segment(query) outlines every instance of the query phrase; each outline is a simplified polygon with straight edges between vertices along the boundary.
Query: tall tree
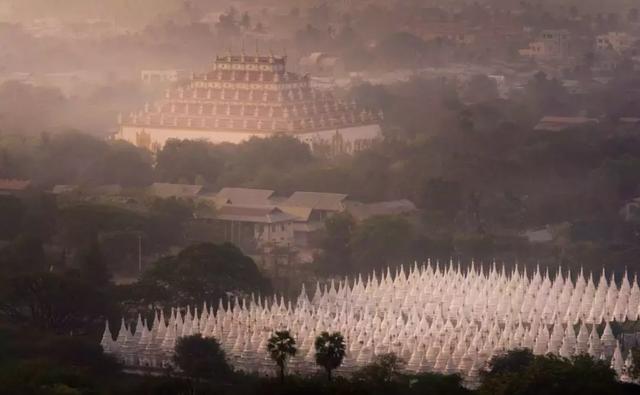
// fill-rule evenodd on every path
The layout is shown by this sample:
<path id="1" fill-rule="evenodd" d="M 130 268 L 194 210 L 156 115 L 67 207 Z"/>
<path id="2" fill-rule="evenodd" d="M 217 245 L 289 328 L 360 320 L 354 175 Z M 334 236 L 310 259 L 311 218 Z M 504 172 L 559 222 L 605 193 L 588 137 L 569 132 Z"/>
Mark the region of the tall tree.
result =
<path id="1" fill-rule="evenodd" d="M 267 349 L 272 360 L 276 363 L 279 368 L 279 374 L 281 383 L 284 383 L 285 371 L 287 360 L 296 355 L 297 351 L 295 339 L 293 338 L 288 330 L 283 331 L 276 331 L 269 339 L 267 345 Z"/>
<path id="2" fill-rule="evenodd" d="M 35 328 L 67 333 L 88 330 L 96 320 L 105 316 L 110 310 L 109 302 L 104 293 L 77 276 L 46 272 L 20 275 L 5 279 L 0 284 L 0 317 L 10 322 L 28 324 Z"/>
<path id="3" fill-rule="evenodd" d="M 409 253 L 409 245 L 413 237 L 413 230 L 411 225 L 405 218 L 397 216 L 374 216 L 363 221 L 355 229 L 351 243 L 354 265 L 359 271 L 367 271 L 373 268 L 378 269 L 382 269 L 387 266 L 397 265 L 400 262 L 407 260 Z"/>
<path id="4" fill-rule="evenodd" d="M 340 213 L 329 217 L 325 221 L 325 231 L 320 243 L 321 244 L 322 252 L 319 258 L 319 270 L 323 272 L 334 274 L 338 273 L 343 274 L 350 272 L 351 266 L 351 255 L 350 244 L 355 224 L 353 217 L 347 213 Z"/>
<path id="5" fill-rule="evenodd" d="M 107 286 L 111 278 L 111 275 L 103 258 L 101 251 L 99 242 L 95 239 L 81 257 L 79 264 L 79 270 L 83 277 L 88 283 L 98 287 L 102 287 Z"/>
<path id="6" fill-rule="evenodd" d="M 179 339 L 175 347 L 174 363 L 189 377 L 197 382 L 202 379 L 207 380 L 225 378 L 231 370 L 226 360 L 225 353 L 218 341 L 214 338 L 204 338 L 200 334 L 184 337 Z"/>
<path id="7" fill-rule="evenodd" d="M 150 289 L 154 289 L 170 296 L 172 300 L 166 301 L 175 304 L 190 304 L 199 303 L 203 300 L 215 300 L 225 296 L 230 292 L 268 292 L 270 287 L 268 281 L 262 276 L 253 260 L 244 254 L 235 246 L 229 243 L 217 245 L 210 243 L 193 244 L 181 251 L 178 255 L 163 258 L 156 262 L 153 267 L 144 274 L 140 282 Z"/>
<path id="8" fill-rule="evenodd" d="M 346 351 L 346 344 L 343 335 L 339 332 L 330 333 L 324 331 L 316 338 L 314 346 L 316 351 L 315 356 L 316 363 L 325 369 L 329 381 L 332 381 L 332 372 L 342 364 Z"/>

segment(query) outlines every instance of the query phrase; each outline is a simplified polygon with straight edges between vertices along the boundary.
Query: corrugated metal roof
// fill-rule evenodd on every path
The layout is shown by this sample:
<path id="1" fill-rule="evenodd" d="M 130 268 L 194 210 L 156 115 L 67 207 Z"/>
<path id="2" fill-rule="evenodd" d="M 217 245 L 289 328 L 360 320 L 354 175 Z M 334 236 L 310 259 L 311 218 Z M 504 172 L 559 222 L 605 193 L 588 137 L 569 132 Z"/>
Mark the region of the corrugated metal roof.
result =
<path id="1" fill-rule="evenodd" d="M 334 211 L 342 211 L 344 208 L 343 202 L 349 196 L 345 194 L 310 192 L 295 192 L 284 202 L 283 206 L 292 207 L 304 207 L 317 210 Z"/>

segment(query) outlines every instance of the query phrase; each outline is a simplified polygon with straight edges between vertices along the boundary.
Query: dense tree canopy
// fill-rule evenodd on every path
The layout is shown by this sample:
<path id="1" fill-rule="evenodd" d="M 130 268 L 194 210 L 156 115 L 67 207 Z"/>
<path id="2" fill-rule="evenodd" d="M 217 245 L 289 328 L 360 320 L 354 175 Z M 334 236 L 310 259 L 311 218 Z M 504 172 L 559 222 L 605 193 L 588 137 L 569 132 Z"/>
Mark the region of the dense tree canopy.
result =
<path id="1" fill-rule="evenodd" d="M 231 370 L 226 360 L 224 351 L 221 347 L 218 341 L 214 338 L 202 338 L 200 334 L 180 338 L 176 344 L 174 360 L 176 364 L 184 373 L 188 377 L 196 379 L 220 379 L 228 376 Z"/>
<path id="2" fill-rule="evenodd" d="M 620 389 L 615 377 L 615 373 L 606 362 L 593 360 L 589 355 L 575 357 L 570 360 L 551 355 L 545 356 L 533 356 L 529 350 L 517 350 L 494 358 L 491 362 L 491 371 L 483 373 L 482 386 L 478 389 L 479 394 L 511 394 L 515 395 L 524 394 L 620 394 Z"/>
<path id="3" fill-rule="evenodd" d="M 140 281 L 140 285 L 160 288 L 166 290 L 171 300 L 165 301 L 170 305 L 198 305 L 205 301 L 212 302 L 238 292 L 246 294 L 253 292 L 269 290 L 269 283 L 260 273 L 252 259 L 244 254 L 234 245 L 227 243 L 218 245 L 209 243 L 202 243 L 189 246 L 176 255 L 160 259 L 154 266 L 145 273 Z"/>
<path id="4" fill-rule="evenodd" d="M 104 317 L 112 311 L 109 300 L 104 290 L 97 289 L 91 284 L 86 282 L 77 274 L 62 274 L 45 272 L 20 275 L 2 278 L 0 285 L 0 314 L 2 319 L 10 322 L 22 324 L 45 330 L 66 333 L 85 330 L 93 325 L 95 321 Z"/>

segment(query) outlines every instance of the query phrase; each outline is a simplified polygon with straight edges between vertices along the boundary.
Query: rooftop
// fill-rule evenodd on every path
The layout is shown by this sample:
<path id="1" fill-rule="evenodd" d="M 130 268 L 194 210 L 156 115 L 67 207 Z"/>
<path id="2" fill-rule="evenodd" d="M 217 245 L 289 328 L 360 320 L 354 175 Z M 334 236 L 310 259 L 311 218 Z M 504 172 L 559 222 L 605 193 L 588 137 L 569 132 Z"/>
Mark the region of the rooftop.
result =
<path id="1" fill-rule="evenodd" d="M 296 207 L 304 207 L 317 210 L 332 211 L 342 211 L 344 208 L 343 202 L 349 196 L 345 194 L 310 192 L 301 192 L 299 191 L 292 194 L 283 204 L 283 206 Z"/>
<path id="2" fill-rule="evenodd" d="M 293 222 L 298 218 L 286 213 L 274 206 L 248 206 L 224 205 L 219 207 L 216 213 L 216 219 L 226 221 L 230 221 L 256 223 L 264 223 L 268 224 L 286 222 Z"/>
<path id="3" fill-rule="evenodd" d="M 552 116 L 544 116 L 535 127 L 534 130 L 560 131 L 568 129 L 573 127 L 587 124 L 598 123 L 598 119 L 594 118 L 590 118 L 581 116 L 572 117 Z"/>
<path id="4" fill-rule="evenodd" d="M 377 124 L 382 116 L 357 106 L 354 102 L 342 100 L 333 96 L 330 92 L 319 91 L 311 87 L 308 76 L 286 71 L 286 57 L 267 56 L 226 55 L 217 57 L 211 68 L 204 73 L 194 74 L 192 78 L 168 89 L 165 94 L 153 103 L 147 103 L 143 109 L 131 113 L 122 119 L 123 126 L 168 128 L 186 130 L 225 131 L 248 131 L 264 133 L 284 132 L 295 133 Z"/>
<path id="5" fill-rule="evenodd" d="M 270 199 L 275 192 L 272 190 L 227 187 L 222 189 L 216 194 L 214 196 L 214 200 L 218 205 L 227 204 L 249 206 L 270 205 Z"/>
<path id="6" fill-rule="evenodd" d="M 31 180 L 8 179 L 0 179 L 0 191 L 23 191 L 29 188 L 31 184 Z"/>

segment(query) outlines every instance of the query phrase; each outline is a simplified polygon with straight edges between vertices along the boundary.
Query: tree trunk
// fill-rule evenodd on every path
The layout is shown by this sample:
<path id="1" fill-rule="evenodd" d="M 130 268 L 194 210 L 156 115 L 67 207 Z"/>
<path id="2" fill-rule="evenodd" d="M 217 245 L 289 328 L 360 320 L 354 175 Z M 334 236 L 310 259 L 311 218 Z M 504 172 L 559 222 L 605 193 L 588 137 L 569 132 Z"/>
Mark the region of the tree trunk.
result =
<path id="1" fill-rule="evenodd" d="M 331 382 L 332 380 L 332 371 L 331 369 L 327 369 L 327 373 L 328 381 Z"/>
<path id="2" fill-rule="evenodd" d="M 284 365 L 281 365 L 280 368 L 280 383 L 283 384 L 284 384 L 285 370 Z"/>

